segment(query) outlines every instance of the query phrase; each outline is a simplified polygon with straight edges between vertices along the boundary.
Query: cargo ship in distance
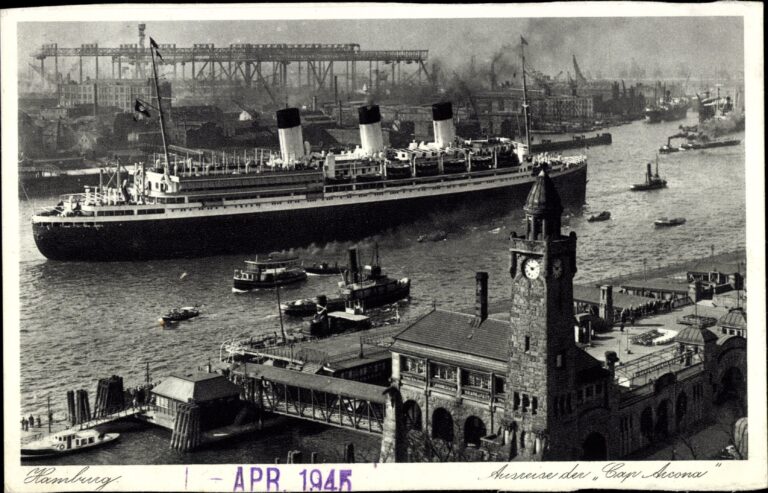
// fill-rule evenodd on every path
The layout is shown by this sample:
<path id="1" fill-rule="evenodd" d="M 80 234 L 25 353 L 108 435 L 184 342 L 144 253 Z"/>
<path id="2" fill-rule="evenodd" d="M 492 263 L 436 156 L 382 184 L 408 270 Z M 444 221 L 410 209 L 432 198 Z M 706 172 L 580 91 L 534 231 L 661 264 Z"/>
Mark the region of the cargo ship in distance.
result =
<path id="1" fill-rule="evenodd" d="M 647 107 L 645 110 L 646 121 L 649 123 L 659 123 L 663 121 L 671 121 L 680 120 L 686 118 L 690 105 L 688 100 L 684 98 L 671 98 L 670 91 L 667 91 L 662 99 L 652 106 Z"/>
<path id="2" fill-rule="evenodd" d="M 545 166 L 564 199 L 578 205 L 584 203 L 588 164 L 585 156 L 566 157 L 528 154 L 528 146 L 505 138 L 463 140 L 456 137 L 451 103 L 443 102 L 432 105 L 435 142 L 411 144 L 407 149 L 385 149 L 383 145 L 380 110 L 376 104 L 359 108 L 360 148 L 339 154 L 306 152 L 298 108 L 288 108 L 276 112 L 281 152 L 233 169 L 215 168 L 200 160 L 167 158 L 165 167 L 157 160 L 153 166 L 134 165 L 134 169 L 116 173 L 116 186 L 86 187 L 85 193 L 65 195 L 57 205 L 36 213 L 32 218 L 33 236 L 40 253 L 52 260 L 100 261 L 190 257 L 237 253 L 262 253 L 294 247 L 358 239 L 426 216 L 430 212 L 452 212 L 464 204 L 498 212 L 508 211 L 516 203 L 522 204 L 540 169 Z"/>

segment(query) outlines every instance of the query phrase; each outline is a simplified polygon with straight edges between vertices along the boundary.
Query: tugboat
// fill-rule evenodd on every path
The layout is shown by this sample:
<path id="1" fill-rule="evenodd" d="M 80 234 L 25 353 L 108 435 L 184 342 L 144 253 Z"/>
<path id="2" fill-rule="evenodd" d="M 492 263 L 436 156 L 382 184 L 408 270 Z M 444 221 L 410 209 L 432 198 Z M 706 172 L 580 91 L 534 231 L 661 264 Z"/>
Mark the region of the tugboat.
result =
<path id="1" fill-rule="evenodd" d="M 102 433 L 95 430 L 86 430 L 80 431 L 68 430 L 66 431 L 57 433 L 29 443 L 21 447 L 21 459 L 32 459 L 63 455 L 104 445 L 113 442 L 121 436 L 117 433 Z"/>
<path id="2" fill-rule="evenodd" d="M 363 312 L 368 309 L 382 306 L 409 297 L 410 293 L 410 281 L 407 277 L 399 280 L 390 278 L 382 273 L 378 257 L 378 246 L 376 246 L 373 265 L 366 265 L 360 273 L 357 248 L 352 246 L 349 250 L 349 262 L 348 269 L 344 274 L 345 279 L 340 283 L 341 291 L 340 296 L 332 297 L 320 296 L 326 301 L 326 310 L 330 312 L 349 308 L 356 309 Z M 282 310 L 286 315 L 297 316 L 312 316 L 319 312 L 318 298 L 291 301 L 281 305 Z"/>
<path id="3" fill-rule="evenodd" d="M 317 276 L 334 275 L 341 274 L 344 270 L 336 263 L 332 266 L 326 262 L 320 262 L 307 267 L 303 267 L 307 275 Z"/>
<path id="4" fill-rule="evenodd" d="M 298 266 L 298 257 L 289 255 L 282 255 L 278 253 L 271 253 L 266 260 L 259 260 L 258 256 L 253 260 L 245 260 L 246 269 L 235 269 L 233 279 L 233 292 L 242 292 L 254 289 L 271 288 L 303 281 L 307 278 L 307 272 L 302 268 Z"/>
<path id="5" fill-rule="evenodd" d="M 637 184 L 633 184 L 630 189 L 633 191 L 643 191 L 666 188 L 667 182 L 659 176 L 658 169 L 658 155 L 656 161 L 656 169 L 655 174 L 652 174 L 651 169 L 651 163 L 647 163 L 647 170 L 644 183 Z"/>
<path id="6" fill-rule="evenodd" d="M 671 227 L 681 225 L 686 222 L 686 218 L 674 218 L 670 219 L 663 217 L 654 222 L 655 227 Z"/>
<path id="7" fill-rule="evenodd" d="M 182 307 L 180 308 L 175 308 L 170 311 L 161 317 L 160 320 L 161 325 L 167 325 L 176 323 L 196 317 L 200 314 L 198 307 Z"/>
<path id="8" fill-rule="evenodd" d="M 353 247 L 349 249 L 350 268 L 347 272 L 346 286 L 341 290 L 347 308 L 353 308 L 357 311 L 363 312 L 368 309 L 395 302 L 410 297 L 410 281 L 407 277 L 399 280 L 390 278 L 383 274 L 379 264 L 378 245 L 374 245 L 374 260 L 371 265 L 365 265 L 361 273 L 358 268 L 357 248 Z"/>
<path id="9" fill-rule="evenodd" d="M 588 222 L 597 222 L 609 220 L 611 217 L 611 213 L 608 211 L 602 211 L 601 213 L 597 215 L 593 215 L 588 218 Z"/>

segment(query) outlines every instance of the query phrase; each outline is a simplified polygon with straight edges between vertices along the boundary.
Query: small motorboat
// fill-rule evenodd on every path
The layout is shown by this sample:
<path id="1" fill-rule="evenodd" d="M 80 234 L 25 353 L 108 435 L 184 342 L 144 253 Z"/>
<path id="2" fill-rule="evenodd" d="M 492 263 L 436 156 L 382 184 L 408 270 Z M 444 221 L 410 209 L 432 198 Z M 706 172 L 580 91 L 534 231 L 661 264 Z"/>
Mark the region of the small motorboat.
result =
<path id="1" fill-rule="evenodd" d="M 160 323 L 163 325 L 173 324 L 196 317 L 200 314 L 198 307 L 182 307 L 180 308 L 175 308 L 170 311 L 164 315 L 160 319 Z"/>
<path id="2" fill-rule="evenodd" d="M 669 227 L 681 225 L 686 222 L 686 218 L 674 218 L 670 219 L 663 217 L 654 222 L 655 227 Z"/>
<path id="3" fill-rule="evenodd" d="M 21 446 L 21 459 L 34 459 L 62 455 L 96 447 L 100 446 L 113 442 L 121 436 L 117 433 L 105 433 L 94 430 L 84 430 L 80 431 L 72 430 L 68 430 L 57 433 L 39 439 Z"/>
<path id="4" fill-rule="evenodd" d="M 281 304 L 281 308 L 286 315 L 299 317 L 312 316 L 317 313 L 317 298 L 313 299 L 300 299 Z M 332 311 L 343 310 L 345 306 L 345 301 L 343 297 L 336 297 L 332 298 L 327 298 L 327 308 Z"/>
<path id="5" fill-rule="evenodd" d="M 333 266 L 326 262 L 319 262 L 321 263 L 316 263 L 311 266 L 305 266 L 303 267 L 307 275 L 319 276 L 326 275 L 338 275 L 343 271 L 343 267 L 340 267 L 336 262 Z"/>
<path id="6" fill-rule="evenodd" d="M 608 211 L 602 211 L 601 213 L 597 215 L 593 215 L 588 218 L 588 222 L 597 222 L 609 220 L 611 217 L 611 213 Z"/>
<path id="7" fill-rule="evenodd" d="M 417 242 L 422 242 L 429 241 L 434 242 L 446 240 L 448 235 L 446 231 L 441 230 L 427 235 L 421 235 L 417 238 Z"/>
<path id="8" fill-rule="evenodd" d="M 659 148 L 659 152 L 663 154 L 667 154 L 677 152 L 681 151 L 679 147 L 673 147 L 669 145 L 663 145 L 663 146 Z"/>

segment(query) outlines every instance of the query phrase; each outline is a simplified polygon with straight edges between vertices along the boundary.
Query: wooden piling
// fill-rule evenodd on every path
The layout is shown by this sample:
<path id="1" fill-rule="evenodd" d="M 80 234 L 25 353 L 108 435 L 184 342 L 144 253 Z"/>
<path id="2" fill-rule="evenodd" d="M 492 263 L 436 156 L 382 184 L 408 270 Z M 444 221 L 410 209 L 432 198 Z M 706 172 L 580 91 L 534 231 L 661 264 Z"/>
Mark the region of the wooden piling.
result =
<path id="1" fill-rule="evenodd" d="M 81 424 L 89 420 L 89 416 L 87 416 L 86 412 L 86 408 L 85 404 L 87 397 L 85 393 L 86 391 L 82 389 L 75 390 L 75 424 Z"/>
<path id="2" fill-rule="evenodd" d="M 81 393 L 82 397 L 83 412 L 82 414 L 83 418 L 84 418 L 82 422 L 86 422 L 91 420 L 91 411 L 89 403 L 88 393 L 86 389 L 82 389 Z"/>
<path id="3" fill-rule="evenodd" d="M 68 410 L 67 419 L 71 427 L 76 424 L 75 401 L 75 394 L 73 390 L 68 390 L 66 396 L 67 394 L 67 408 Z"/>
<path id="4" fill-rule="evenodd" d="M 316 452 L 311 452 L 310 455 L 310 462 L 311 464 L 315 464 L 319 463 L 319 454 Z"/>
<path id="5" fill-rule="evenodd" d="M 200 409 L 196 404 L 190 403 L 185 403 L 178 406 L 170 445 L 173 449 L 185 452 L 191 451 L 197 448 L 201 444 L 200 421 Z"/>

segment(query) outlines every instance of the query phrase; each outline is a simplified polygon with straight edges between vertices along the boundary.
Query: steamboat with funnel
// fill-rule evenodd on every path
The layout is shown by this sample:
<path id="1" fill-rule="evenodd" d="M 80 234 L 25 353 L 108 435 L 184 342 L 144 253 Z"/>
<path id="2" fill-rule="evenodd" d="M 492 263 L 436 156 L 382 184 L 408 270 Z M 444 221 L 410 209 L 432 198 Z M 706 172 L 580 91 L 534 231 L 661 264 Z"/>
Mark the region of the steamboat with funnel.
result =
<path id="1" fill-rule="evenodd" d="M 561 195 L 576 205 L 584 202 L 588 164 L 585 156 L 560 157 L 528 154 L 527 145 L 504 138 L 465 141 L 456 137 L 451 104 L 446 102 L 433 105 L 435 143 L 413 143 L 406 149 L 384 149 L 379 108 L 374 105 L 359 108 L 361 147 L 338 154 L 328 152 L 308 153 L 303 139 L 298 108 L 289 108 L 276 112 L 281 151 L 237 170 L 212 167 L 202 160 L 183 159 L 152 166 L 135 165 L 133 170 L 117 170 L 116 185 L 86 188 L 85 193 L 64 196 L 57 206 L 36 213 L 32 218 L 34 239 L 40 252 L 47 258 L 61 260 L 124 260 L 185 257 L 234 253 L 266 252 L 334 241 L 352 240 L 424 217 L 430 212 L 452 212 L 466 203 L 502 213 L 525 198 L 540 168 L 546 166 Z"/>
<path id="2" fill-rule="evenodd" d="M 32 219 L 33 236 L 40 253 L 52 260 L 128 260 L 203 256 L 233 253 L 256 253 L 330 242 L 353 240 L 425 217 L 432 212 L 443 214 L 461 210 L 462 206 L 481 207 L 484 214 L 501 213 L 523 203 L 539 171 L 546 167 L 563 200 L 579 205 L 584 202 L 587 177 L 586 156 L 531 155 L 530 132 L 526 130 L 526 144 L 502 137 L 467 141 L 456 136 L 451 102 L 432 104 L 434 142 L 411 143 L 406 149 L 384 148 L 379 106 L 369 104 L 358 109 L 361 145 L 352 150 L 339 152 L 312 152 L 303 138 L 299 109 L 284 108 L 276 112 L 280 152 L 255 152 L 250 160 L 235 169 L 204 160 L 204 152 L 195 157 L 169 156 L 159 87 L 156 90 L 164 158 L 148 166 L 136 163 L 131 171 L 117 167 L 113 186 L 85 187 L 85 193 L 65 195 L 56 206 L 36 213 Z M 523 75 L 525 130 L 530 128 L 525 79 Z M 157 87 L 157 71 L 153 52 L 153 75 Z"/>

